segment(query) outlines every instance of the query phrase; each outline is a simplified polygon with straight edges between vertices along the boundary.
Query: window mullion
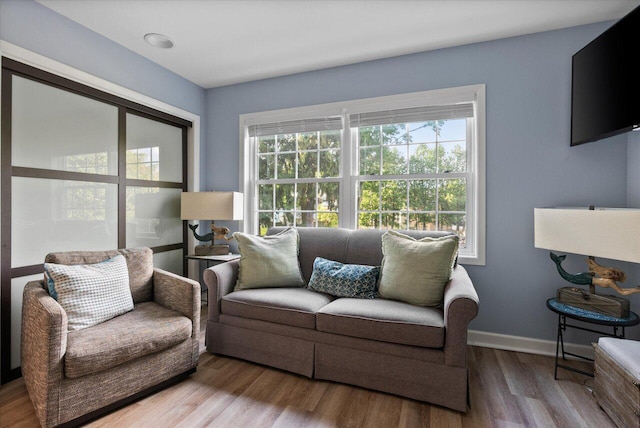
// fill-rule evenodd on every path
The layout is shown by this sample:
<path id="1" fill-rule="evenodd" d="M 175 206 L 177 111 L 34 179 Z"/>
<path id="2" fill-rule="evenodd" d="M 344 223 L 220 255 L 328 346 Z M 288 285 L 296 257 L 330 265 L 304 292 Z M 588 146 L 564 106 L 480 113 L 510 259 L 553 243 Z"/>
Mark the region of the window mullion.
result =
<path id="1" fill-rule="evenodd" d="M 475 199 L 477 194 L 477 189 L 476 182 L 474 179 L 476 166 L 474 163 L 475 156 L 473 144 L 469 143 L 472 141 L 474 130 L 474 119 L 467 119 L 466 124 L 467 155 L 466 200 L 466 210 L 467 214 L 466 219 L 466 226 L 467 250 L 474 254 L 476 253 L 477 243 L 475 237 L 475 224 L 476 224 L 474 216 L 476 212 L 476 203 Z"/>
<path id="2" fill-rule="evenodd" d="M 297 131 L 295 134 L 295 145 L 294 143 L 295 156 L 293 165 L 294 169 L 294 175 L 295 179 L 294 186 L 294 198 L 292 210 L 293 217 L 292 221 L 294 226 L 296 225 L 296 221 L 298 210 L 299 203 L 298 202 L 299 196 L 298 187 L 299 183 L 300 183 L 298 179 L 299 175 L 299 166 L 298 162 L 299 158 L 299 134 Z"/>
<path id="3" fill-rule="evenodd" d="M 271 225 L 275 227 L 275 219 L 274 215 L 276 210 L 276 184 L 272 185 L 272 198 L 271 217 Z M 259 231 L 259 220 L 258 222 L 258 233 Z"/>
<path id="4" fill-rule="evenodd" d="M 342 227 L 352 229 L 356 228 L 355 217 L 356 204 L 355 181 L 355 177 L 356 171 L 354 163 L 357 159 L 356 150 L 357 144 L 354 140 L 351 132 L 350 121 L 347 112 L 343 108 L 342 113 L 342 124 L 340 152 L 341 156 L 340 169 L 340 180 L 339 203 L 338 210 L 339 226 Z"/>
<path id="5" fill-rule="evenodd" d="M 383 163 L 384 150 L 383 149 L 383 134 L 382 125 L 378 125 L 379 135 L 378 145 L 379 147 L 379 168 L 378 170 L 380 175 L 382 175 L 384 171 L 383 168 L 384 164 Z"/>

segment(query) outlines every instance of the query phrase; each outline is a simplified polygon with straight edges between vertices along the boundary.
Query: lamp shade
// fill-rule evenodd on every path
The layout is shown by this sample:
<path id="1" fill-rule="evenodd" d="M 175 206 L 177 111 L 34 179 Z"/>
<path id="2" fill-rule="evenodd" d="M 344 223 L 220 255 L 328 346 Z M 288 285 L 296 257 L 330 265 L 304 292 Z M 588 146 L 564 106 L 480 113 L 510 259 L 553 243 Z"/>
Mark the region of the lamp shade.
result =
<path id="1" fill-rule="evenodd" d="M 243 197 L 242 193 L 234 192 L 183 192 L 181 196 L 181 220 L 243 220 Z"/>
<path id="2" fill-rule="evenodd" d="M 534 208 L 535 247 L 557 251 L 631 262 L 640 263 L 640 209 L 624 209 L 598 208 L 591 210 L 584 208 Z"/>

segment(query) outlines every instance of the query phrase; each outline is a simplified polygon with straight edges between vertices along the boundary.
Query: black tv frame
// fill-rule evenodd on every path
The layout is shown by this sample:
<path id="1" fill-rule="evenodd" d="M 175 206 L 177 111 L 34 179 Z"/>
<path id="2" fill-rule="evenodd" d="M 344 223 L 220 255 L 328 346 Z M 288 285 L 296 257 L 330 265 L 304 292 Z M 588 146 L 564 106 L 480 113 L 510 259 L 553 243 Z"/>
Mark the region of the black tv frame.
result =
<path id="1" fill-rule="evenodd" d="M 640 74 L 631 64 L 637 56 L 640 49 L 640 5 L 626 15 L 604 32 L 572 56 L 571 109 L 571 146 L 578 145 L 599 140 L 630 131 L 640 126 Z M 580 120 L 579 125 L 575 120 Z"/>

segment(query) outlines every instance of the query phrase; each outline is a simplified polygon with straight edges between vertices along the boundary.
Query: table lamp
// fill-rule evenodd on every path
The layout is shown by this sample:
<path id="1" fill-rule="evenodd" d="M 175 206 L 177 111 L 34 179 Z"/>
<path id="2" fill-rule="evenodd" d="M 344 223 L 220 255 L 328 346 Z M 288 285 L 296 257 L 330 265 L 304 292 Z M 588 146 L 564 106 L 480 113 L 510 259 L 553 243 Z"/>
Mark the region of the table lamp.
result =
<path id="1" fill-rule="evenodd" d="M 202 242 L 211 241 L 211 245 L 199 245 L 195 247 L 195 255 L 220 255 L 229 254 L 229 244 L 216 244 L 216 240 L 230 241 L 234 237 L 228 237 L 229 229 L 225 227 L 216 227 L 213 220 L 243 220 L 243 194 L 236 192 L 183 192 L 181 196 L 181 216 L 182 220 L 211 220 L 211 232 L 201 236 L 197 232 L 198 225 L 189 225 L 196 239 Z"/>
<path id="2" fill-rule="evenodd" d="M 629 312 L 629 300 L 611 295 L 596 294 L 596 286 L 612 289 L 623 296 L 640 292 L 640 287 L 623 288 L 617 283 L 626 281 L 626 274 L 619 269 L 602 266 L 595 261 L 595 257 L 631 262 L 640 263 L 640 209 L 591 208 L 538 208 L 534 209 L 535 247 L 552 250 L 550 256 L 562 278 L 573 284 L 587 286 L 588 290 L 578 287 L 566 287 L 558 290 L 558 301 L 564 303 L 612 316 L 622 317 Z M 561 265 L 567 255 L 556 255 L 553 251 L 587 255 L 588 272 L 574 274 L 567 272 Z"/>

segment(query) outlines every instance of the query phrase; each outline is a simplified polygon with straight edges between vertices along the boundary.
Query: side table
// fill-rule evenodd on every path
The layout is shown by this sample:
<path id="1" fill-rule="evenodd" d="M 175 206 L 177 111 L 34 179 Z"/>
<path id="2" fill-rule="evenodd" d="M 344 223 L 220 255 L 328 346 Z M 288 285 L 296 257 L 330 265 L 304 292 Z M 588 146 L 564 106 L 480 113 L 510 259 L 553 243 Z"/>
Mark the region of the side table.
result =
<path id="1" fill-rule="evenodd" d="M 554 379 L 557 379 L 557 369 L 561 368 L 588 376 L 593 377 L 593 373 L 588 372 L 558 363 L 559 354 L 560 350 L 564 361 L 567 355 L 590 361 L 594 360 L 591 358 L 567 352 L 564 348 L 563 333 L 568 327 L 580 330 L 617 338 L 625 338 L 625 327 L 634 326 L 640 324 L 640 319 L 636 313 L 631 312 L 628 318 L 618 318 L 583 309 L 558 302 L 556 298 L 547 299 L 546 305 L 550 310 L 558 314 L 558 323 L 555 362 Z M 612 332 L 591 329 L 576 325 L 567 323 L 567 318 L 592 324 L 612 327 Z"/>
<path id="2" fill-rule="evenodd" d="M 184 260 L 197 260 L 201 262 L 203 261 L 207 263 L 207 268 L 223 263 L 240 258 L 240 254 L 230 254 L 232 253 L 224 255 L 210 255 L 206 256 L 196 255 L 186 255 Z M 207 297 L 205 303 L 208 303 L 208 288 L 206 284 L 202 284 L 201 280 L 201 289 L 206 292 Z"/>

